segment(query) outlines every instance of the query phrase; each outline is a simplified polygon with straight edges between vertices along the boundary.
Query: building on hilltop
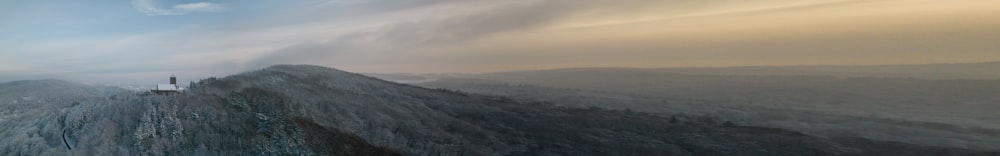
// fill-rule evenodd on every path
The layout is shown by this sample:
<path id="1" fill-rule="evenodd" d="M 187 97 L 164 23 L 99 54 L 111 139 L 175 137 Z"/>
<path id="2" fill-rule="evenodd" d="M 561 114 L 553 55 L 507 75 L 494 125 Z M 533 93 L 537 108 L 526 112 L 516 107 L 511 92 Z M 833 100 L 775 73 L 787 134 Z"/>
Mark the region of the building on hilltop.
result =
<path id="1" fill-rule="evenodd" d="M 163 95 L 177 93 L 181 92 L 185 89 L 184 88 L 177 85 L 176 81 L 176 77 L 172 74 L 170 78 L 169 84 L 159 84 L 154 88 L 150 91 L 153 93 L 159 95 Z"/>

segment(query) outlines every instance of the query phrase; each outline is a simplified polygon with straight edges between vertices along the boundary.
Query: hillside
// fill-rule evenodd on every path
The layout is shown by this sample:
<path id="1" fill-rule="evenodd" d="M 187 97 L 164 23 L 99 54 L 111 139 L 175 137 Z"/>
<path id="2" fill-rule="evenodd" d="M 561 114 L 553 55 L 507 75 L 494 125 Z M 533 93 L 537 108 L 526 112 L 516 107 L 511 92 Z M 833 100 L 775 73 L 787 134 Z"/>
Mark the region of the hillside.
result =
<path id="1" fill-rule="evenodd" d="M 188 92 L 167 96 L 127 93 L 103 96 L 51 93 L 44 88 L 32 87 L 23 88 L 25 94 L 46 94 L 66 100 L 50 102 L 54 106 L 36 108 L 38 118 L 28 118 L 17 115 L 4 115 L 1 139 L 7 140 L 0 150 L 0 155 L 54 155 L 68 153 L 87 155 L 402 155 L 735 155 L 942 155 L 991 154 L 966 149 L 935 147 L 852 138 L 823 138 L 780 129 L 744 126 L 712 117 L 680 114 L 669 116 L 594 108 L 563 107 L 540 101 L 514 100 L 506 97 L 477 95 L 445 90 L 428 89 L 385 81 L 361 75 L 324 67 L 305 65 L 278 65 L 222 78 L 212 78 L 195 83 Z M 10 107 L 18 95 L 13 94 L 0 100 L 8 112 L 21 112 L 31 108 Z M 1 91 L 17 85 L 6 83 Z M 56 86 L 79 86 L 75 84 L 61 84 Z"/>
<path id="2" fill-rule="evenodd" d="M 94 87 L 58 80 L 42 80 L 15 81 L 0 84 L 0 130 L 0 138 L 5 141 L 0 141 L 0 155 L 54 155 L 65 152 L 65 149 L 61 140 L 65 111 L 83 101 L 99 100 L 105 97 L 101 92 L 116 92 L 113 89 Z"/>
<path id="3" fill-rule="evenodd" d="M 794 75 L 772 75 L 764 76 L 742 75 L 687 74 L 664 72 L 659 69 L 577 68 L 573 69 L 495 73 L 477 75 L 466 78 L 450 78 L 415 84 L 423 87 L 450 89 L 482 94 L 507 96 L 519 99 L 548 101 L 558 105 L 580 107 L 597 107 L 622 110 L 629 109 L 650 113 L 674 114 L 685 113 L 715 116 L 751 125 L 787 129 L 830 137 L 841 136 L 851 136 L 928 145 L 985 149 L 997 149 L 1000 145 L 1000 120 L 992 115 L 1000 111 L 1000 99 L 996 94 L 1000 89 L 1000 80 L 950 79 L 945 80 L 933 79 L 849 77 Z"/>

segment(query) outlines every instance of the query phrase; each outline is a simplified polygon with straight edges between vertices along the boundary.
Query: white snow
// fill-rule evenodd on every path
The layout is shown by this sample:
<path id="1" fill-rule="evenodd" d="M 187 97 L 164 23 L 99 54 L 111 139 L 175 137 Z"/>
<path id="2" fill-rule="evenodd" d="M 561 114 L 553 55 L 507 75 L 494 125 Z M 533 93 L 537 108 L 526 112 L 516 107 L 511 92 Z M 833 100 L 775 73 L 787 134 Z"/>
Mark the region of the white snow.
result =
<path id="1" fill-rule="evenodd" d="M 161 91 L 178 91 L 179 89 L 179 87 L 175 85 L 171 84 L 158 84 L 156 88 L 156 90 Z"/>

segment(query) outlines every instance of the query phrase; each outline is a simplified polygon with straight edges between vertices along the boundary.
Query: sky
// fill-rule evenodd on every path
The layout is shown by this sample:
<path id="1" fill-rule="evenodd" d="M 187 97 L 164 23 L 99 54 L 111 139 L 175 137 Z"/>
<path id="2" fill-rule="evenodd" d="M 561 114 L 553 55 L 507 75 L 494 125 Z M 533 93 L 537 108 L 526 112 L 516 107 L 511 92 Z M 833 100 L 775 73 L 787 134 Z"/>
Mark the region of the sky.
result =
<path id="1" fill-rule="evenodd" d="M 156 82 L 171 74 L 187 79 L 227 75 L 277 64 L 315 64 L 354 72 L 373 73 L 475 73 L 517 70 L 577 67 L 692 67 L 782 65 L 859 65 L 947 63 L 1000 61 L 1000 0 L 753 0 L 445 0 L 56 0 L 34 1 L 0 0 L 0 81 L 52 78 L 92 82 Z"/>

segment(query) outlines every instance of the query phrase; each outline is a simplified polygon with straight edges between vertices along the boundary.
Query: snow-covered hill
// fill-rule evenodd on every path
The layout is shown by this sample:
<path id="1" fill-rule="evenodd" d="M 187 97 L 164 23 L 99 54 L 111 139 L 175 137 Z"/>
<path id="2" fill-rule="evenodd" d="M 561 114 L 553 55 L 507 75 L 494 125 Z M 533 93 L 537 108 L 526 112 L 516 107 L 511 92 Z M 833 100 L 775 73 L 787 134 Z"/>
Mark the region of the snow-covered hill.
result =
<path id="1" fill-rule="evenodd" d="M 875 141 L 857 138 L 822 138 L 785 130 L 745 126 L 710 117 L 679 114 L 667 117 L 636 112 L 588 108 L 566 108 L 539 101 L 514 100 L 506 97 L 478 95 L 399 84 L 325 67 L 306 65 L 278 65 L 222 78 L 212 78 L 195 83 L 188 92 L 166 96 L 124 92 L 108 96 L 97 94 L 73 94 L 49 93 L 55 90 L 75 90 L 56 87 L 8 87 L 19 85 L 8 83 L 0 85 L 0 108 L 7 112 L 33 112 L 29 114 L 6 115 L 0 123 L 1 155 L 58 155 L 68 153 L 83 155 L 392 155 L 396 154 L 413 155 L 924 155 L 989 154 L 978 151 Z M 30 95 L 43 100 L 30 104 L 47 107 L 29 108 L 8 101 Z M 61 83 L 50 86 L 80 86 L 72 83 Z M 84 91 L 88 87 L 75 87 Z"/>

